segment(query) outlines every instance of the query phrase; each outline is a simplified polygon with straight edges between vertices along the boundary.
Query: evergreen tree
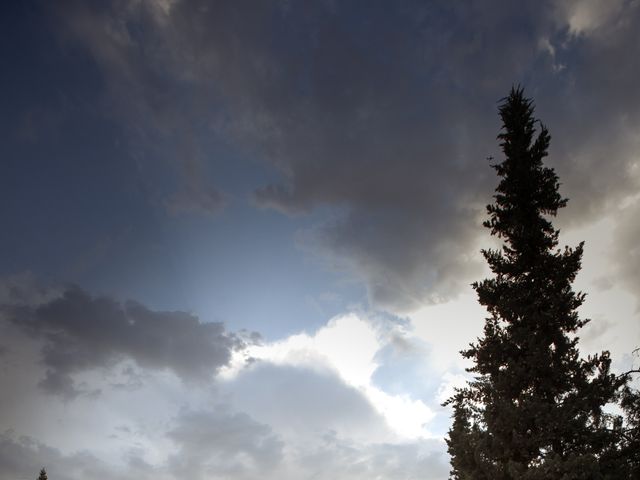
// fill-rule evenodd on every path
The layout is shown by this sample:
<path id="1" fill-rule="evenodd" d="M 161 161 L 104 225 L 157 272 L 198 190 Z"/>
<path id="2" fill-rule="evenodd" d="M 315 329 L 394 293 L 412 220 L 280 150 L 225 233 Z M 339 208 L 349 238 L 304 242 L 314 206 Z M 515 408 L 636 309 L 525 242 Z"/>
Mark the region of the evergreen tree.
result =
<path id="1" fill-rule="evenodd" d="M 46 472 L 44 468 L 42 468 L 40 472 L 39 476 L 37 480 L 47 480 L 48 477 L 47 476 Z"/>
<path id="2" fill-rule="evenodd" d="M 451 478 L 458 480 L 557 479 L 612 479 L 631 478 L 621 465 L 620 431 L 622 418 L 605 413 L 602 407 L 616 401 L 626 380 L 611 374 L 609 352 L 582 359 L 579 354 L 576 332 L 589 321 L 578 318 L 577 310 L 586 295 L 574 292 L 571 285 L 580 268 L 583 243 L 574 248 L 557 249 L 559 232 L 548 219 L 568 202 L 558 193 L 559 183 L 555 170 L 543 165 L 551 137 L 543 124 L 537 129 L 533 105 L 520 88 L 513 88 L 500 105 L 499 112 L 503 125 L 498 137 L 505 159 L 493 167 L 500 178 L 493 204 L 487 206 L 489 218 L 483 225 L 504 242 L 500 249 L 481 251 L 493 273 L 492 277 L 473 284 L 479 300 L 489 313 L 482 336 L 461 354 L 473 362 L 474 379 L 447 401 L 453 406 L 453 422 L 447 442 L 452 464 Z"/>
<path id="3" fill-rule="evenodd" d="M 625 420 L 623 424 L 619 425 L 621 440 L 622 462 L 628 470 L 628 478 L 640 479 L 640 390 L 632 388 L 630 384 L 633 375 L 640 374 L 640 369 L 632 369 L 624 373 L 620 376 L 629 382 L 624 387 L 622 391 L 620 405 L 625 413 Z M 637 348 L 634 353 L 640 355 L 640 348 Z"/>

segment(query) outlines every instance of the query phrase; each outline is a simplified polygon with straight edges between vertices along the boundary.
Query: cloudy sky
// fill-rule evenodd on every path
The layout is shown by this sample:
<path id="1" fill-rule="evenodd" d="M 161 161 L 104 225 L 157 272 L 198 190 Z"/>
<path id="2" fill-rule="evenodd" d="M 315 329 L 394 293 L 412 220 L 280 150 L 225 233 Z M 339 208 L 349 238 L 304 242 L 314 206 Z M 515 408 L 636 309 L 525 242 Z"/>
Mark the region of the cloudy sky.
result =
<path id="1" fill-rule="evenodd" d="M 639 0 L 432 1 L 246 0 L 3 1 L 0 16 L 2 34 L 0 220 L 0 480 L 30 480 L 45 466 L 51 480 L 108 479 L 444 480 L 449 468 L 444 441 L 451 413 L 440 404 L 466 377 L 459 351 L 480 334 L 484 315 L 469 284 L 488 275 L 478 250 L 496 243 L 480 225 L 497 182 L 487 157 L 499 158 L 497 105 L 513 85 L 523 85 L 552 136 L 549 164 L 557 170 L 569 203 L 556 220 L 563 245 L 586 241 L 583 268 L 575 287 L 589 294 L 580 314 L 593 320 L 581 333 L 581 351 L 585 354 L 609 349 L 618 372 L 640 363 L 632 352 L 640 345 L 640 8 Z"/>

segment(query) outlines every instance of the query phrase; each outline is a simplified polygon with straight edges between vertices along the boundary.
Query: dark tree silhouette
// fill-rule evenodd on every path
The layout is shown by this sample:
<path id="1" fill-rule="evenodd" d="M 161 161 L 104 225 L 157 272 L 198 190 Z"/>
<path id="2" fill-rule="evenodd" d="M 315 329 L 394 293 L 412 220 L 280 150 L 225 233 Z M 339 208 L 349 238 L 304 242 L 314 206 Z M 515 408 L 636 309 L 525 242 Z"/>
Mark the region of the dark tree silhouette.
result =
<path id="1" fill-rule="evenodd" d="M 447 440 L 452 466 L 451 478 L 480 480 L 535 479 L 613 479 L 632 478 L 620 441 L 623 424 L 621 417 L 606 413 L 605 405 L 617 402 L 627 379 L 611 374 L 609 353 L 580 358 L 576 332 L 589 321 L 578 318 L 577 310 L 586 295 L 574 292 L 571 285 L 581 266 L 583 243 L 574 248 L 557 249 L 559 232 L 548 219 L 568 202 L 558 193 L 559 183 L 555 170 L 543 165 L 551 137 L 543 125 L 537 126 L 532 101 L 526 98 L 521 88 L 513 88 L 500 105 L 499 112 L 503 124 L 499 139 L 505 158 L 493 167 L 500 178 L 493 204 L 487 206 L 489 218 L 483 225 L 504 242 L 500 249 L 481 251 L 493 273 L 492 277 L 473 284 L 480 303 L 488 309 L 483 335 L 461 354 L 474 362 L 474 379 L 445 403 L 453 406 L 453 423 Z"/>
<path id="2" fill-rule="evenodd" d="M 626 384 L 622 391 L 620 404 L 626 416 L 624 424 L 620 426 L 622 458 L 629 471 L 629 478 L 640 479 L 640 390 L 632 388 L 630 384 Z M 620 375 L 626 380 L 631 380 L 633 375 L 640 375 L 640 369 L 633 369 Z M 637 348 L 633 353 L 640 356 L 640 348 Z"/>
<path id="3" fill-rule="evenodd" d="M 46 472 L 44 468 L 42 468 L 40 472 L 39 476 L 37 480 L 47 480 L 48 477 L 47 476 Z"/>

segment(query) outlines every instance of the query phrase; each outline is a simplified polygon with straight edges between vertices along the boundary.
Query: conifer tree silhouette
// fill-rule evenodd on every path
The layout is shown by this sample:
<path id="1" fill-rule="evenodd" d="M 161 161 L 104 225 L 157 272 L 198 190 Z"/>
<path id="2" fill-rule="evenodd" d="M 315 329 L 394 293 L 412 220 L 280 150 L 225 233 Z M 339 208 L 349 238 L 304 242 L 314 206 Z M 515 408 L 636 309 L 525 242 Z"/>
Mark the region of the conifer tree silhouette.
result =
<path id="1" fill-rule="evenodd" d="M 490 218 L 483 225 L 504 242 L 500 249 L 481 251 L 494 276 L 473 284 L 479 301 L 489 311 L 482 336 L 461 354 L 475 363 L 469 371 L 475 375 L 465 388 L 461 388 L 445 403 L 453 406 L 453 422 L 447 441 L 452 464 L 451 478 L 458 480 L 579 479 L 631 478 L 622 465 L 620 445 L 621 417 L 606 413 L 604 406 L 617 401 L 626 379 L 610 373 L 610 358 L 608 351 L 584 359 L 579 356 L 577 331 L 589 321 L 578 318 L 577 308 L 584 302 L 585 294 L 573 292 L 572 284 L 581 266 L 583 243 L 574 248 L 557 249 L 559 232 L 549 220 L 568 202 L 558 193 L 559 183 L 555 171 L 543 164 L 550 142 L 549 131 L 534 118 L 534 107 L 521 88 L 513 88 L 498 108 L 503 127 L 498 137 L 505 159 L 493 166 L 500 178 L 492 204 L 486 207 Z"/>

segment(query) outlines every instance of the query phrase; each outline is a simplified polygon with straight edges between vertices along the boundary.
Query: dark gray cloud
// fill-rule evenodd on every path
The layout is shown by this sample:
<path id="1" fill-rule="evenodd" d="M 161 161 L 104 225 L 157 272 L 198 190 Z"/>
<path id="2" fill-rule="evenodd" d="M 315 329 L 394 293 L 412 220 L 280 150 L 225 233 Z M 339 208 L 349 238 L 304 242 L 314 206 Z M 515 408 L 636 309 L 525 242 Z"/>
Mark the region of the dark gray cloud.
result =
<path id="1" fill-rule="evenodd" d="M 638 53 L 640 37 L 637 26 L 640 21 L 640 6 L 633 2 L 557 2 L 567 9 L 558 21 L 564 20 L 549 38 L 554 46 L 552 58 L 561 69 L 555 82 L 540 75 L 539 83 L 531 94 L 535 95 L 540 114 L 552 131 L 552 158 L 560 175 L 564 193 L 570 197 L 570 216 L 579 222 L 597 216 L 640 188 L 636 153 L 640 144 L 636 133 L 640 122 L 640 95 L 632 79 L 640 73 L 640 59 Z"/>
<path id="2" fill-rule="evenodd" d="M 11 431 L 0 432 L 0 478 L 6 479 L 25 480 L 37 478 L 41 468 L 45 467 L 49 478 L 59 480 L 76 480 L 82 478 L 99 478 L 107 480 L 123 480 L 132 476 L 143 479 L 154 478 L 154 469 L 139 458 L 133 452 L 125 458 L 126 468 L 120 470 L 106 463 L 88 451 L 77 452 L 66 456 L 58 450 L 27 436 L 17 436 Z"/>
<path id="3" fill-rule="evenodd" d="M 640 10 L 635 3 L 613 2 L 602 8 L 591 2 L 495 2 L 411 2 L 392 7 L 386 2 L 347 3 L 235 2 L 118 2 L 93 8 L 81 5 L 59 7 L 72 39 L 84 43 L 106 75 L 120 113 L 163 146 L 162 135 L 170 138 L 185 181 L 165 204 L 173 211 L 216 210 L 221 194 L 197 174 L 214 162 L 207 153 L 212 138 L 223 139 L 267 162 L 279 172 L 282 179 L 255 188 L 253 199 L 258 206 L 301 215 L 323 205 L 335 208 L 335 219 L 300 234 L 301 245 L 327 257 L 333 266 L 346 269 L 365 283 L 374 305 L 400 312 L 455 295 L 477 274 L 476 239 L 481 234 L 480 217 L 495 183 L 485 158 L 496 153 L 497 116 L 496 103 L 513 83 L 523 83 L 539 105 L 538 112 L 553 134 L 551 163 L 558 168 L 575 223 L 592 217 L 638 188 L 638 174 L 628 174 L 634 161 L 640 97 L 632 82 L 640 72 L 637 27 Z"/>
<path id="4" fill-rule="evenodd" d="M 444 451 L 444 442 L 436 440 L 419 440 L 402 444 L 357 444 L 342 440 L 333 435 L 326 435 L 322 443 L 305 451 L 300 450 L 298 460 L 314 478 L 325 480 L 364 480 L 372 478 L 391 479 L 413 479 L 438 480 L 445 479 L 449 470 L 449 460 Z"/>
<path id="5" fill-rule="evenodd" d="M 400 444 L 371 443 L 365 444 L 348 441 L 329 433 L 310 442 L 285 444 L 268 426 L 256 422 L 245 414 L 220 410 L 214 411 L 182 412 L 175 420 L 175 425 L 168 435 L 177 448 L 160 465 L 152 466 L 146 462 L 139 451 L 133 450 L 124 453 L 121 466 L 116 467 L 106 462 L 89 450 L 65 454 L 30 437 L 18 437 L 11 432 L 0 433 L 0 478 L 23 480 L 37 477 L 40 468 L 45 467 L 50 478 L 60 480 L 78 480 L 82 478 L 102 478 L 108 480 L 122 480 L 133 477 L 142 479 L 161 478 L 224 478 L 247 479 L 259 477 L 269 480 L 292 480 L 302 478 L 315 478 L 319 480 L 366 480 L 374 477 L 386 480 L 396 478 L 438 480 L 446 478 L 448 462 L 442 442 L 435 440 L 422 440 Z"/>
<path id="6" fill-rule="evenodd" d="M 224 391 L 230 395 L 235 405 L 255 418 L 291 435 L 324 434 L 330 431 L 334 431 L 347 438 L 356 437 L 373 441 L 377 438 L 384 438 L 390 436 L 390 430 L 384 419 L 375 409 L 361 391 L 344 383 L 333 371 L 323 371 L 310 368 L 276 365 L 266 362 L 257 361 L 249 368 L 244 371 L 232 382 L 223 386 Z M 256 391 L 260 392 L 259 396 L 254 395 Z"/>
<path id="7" fill-rule="evenodd" d="M 356 400 L 360 394 L 329 375 L 306 370 L 269 366 L 255 369 L 231 389 L 238 395 L 238 405 L 243 404 L 255 413 L 250 415 L 235 412 L 223 406 L 204 411 L 183 411 L 175 421 L 175 426 L 168 434 L 178 447 L 177 451 L 168 458 L 167 467 L 178 478 L 253 478 L 257 475 L 265 479 L 316 478 L 321 480 L 381 478 L 444 479 L 448 470 L 448 459 L 443 441 L 420 439 L 397 444 L 377 442 L 371 433 L 384 419 L 373 414 L 364 399 Z M 255 383 L 254 390 L 263 393 L 257 400 L 263 408 L 254 409 L 246 390 L 251 382 Z M 363 438 L 353 438 L 344 423 L 359 424 Z M 269 419 L 266 424 L 255 421 L 255 415 Z M 299 421 L 304 416 L 305 422 Z"/>
<path id="8" fill-rule="evenodd" d="M 283 442 L 274 434 L 269 426 L 257 422 L 246 414 L 227 411 L 223 406 L 217 410 L 209 411 L 184 411 L 177 419 L 174 427 L 167 436 L 177 444 L 179 450 L 168 459 L 168 469 L 178 478 L 245 478 L 268 477 L 282 459 Z"/>
<path id="9" fill-rule="evenodd" d="M 220 367 L 227 364 L 234 349 L 241 348 L 242 340 L 227 331 L 221 323 L 204 323 L 190 313 L 153 311 L 134 301 L 121 302 L 107 297 L 96 297 L 77 287 L 68 287 L 58 297 L 36 304 L 21 302 L 2 303 L 1 308 L 2 317 L 30 336 L 42 342 L 41 355 L 47 373 L 39 385 L 47 392 L 72 397 L 80 393 L 73 377 L 75 373 L 100 368 L 109 367 L 124 359 L 132 359 L 143 369 L 170 370 L 187 382 L 210 379 Z M 16 286 L 13 297 L 24 298 L 26 294 L 19 293 Z"/>
<path id="10" fill-rule="evenodd" d="M 23 272 L 21 273 L 0 277 L 0 305 L 8 305 L 25 307 L 32 306 L 37 306 L 48 302 L 60 296 L 63 290 L 60 287 L 45 285 L 39 280 L 37 276 L 29 272 Z"/>

